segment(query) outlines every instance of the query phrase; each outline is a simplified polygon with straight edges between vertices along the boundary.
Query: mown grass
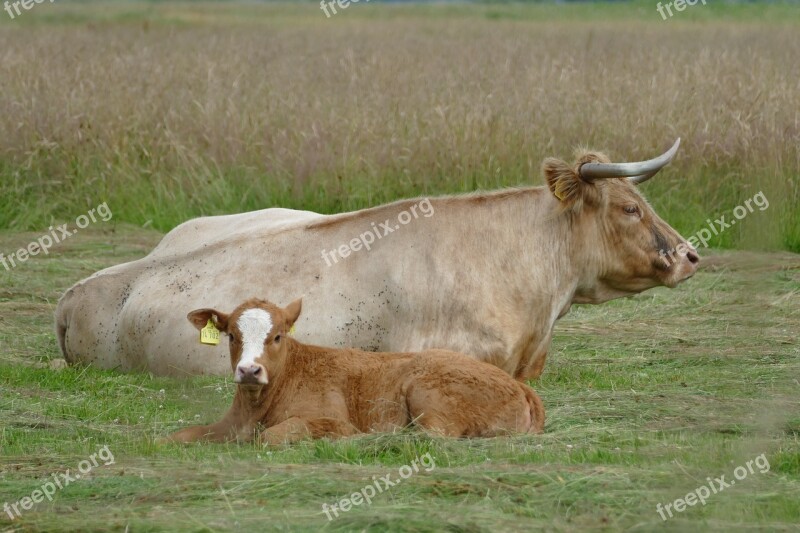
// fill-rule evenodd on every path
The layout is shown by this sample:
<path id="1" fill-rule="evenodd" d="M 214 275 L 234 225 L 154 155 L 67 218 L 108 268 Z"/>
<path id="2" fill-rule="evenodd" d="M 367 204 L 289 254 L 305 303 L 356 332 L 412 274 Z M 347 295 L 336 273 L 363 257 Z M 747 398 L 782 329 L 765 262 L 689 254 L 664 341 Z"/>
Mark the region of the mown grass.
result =
<path id="1" fill-rule="evenodd" d="M 601 306 L 579 306 L 559 323 L 545 375 L 535 384 L 549 415 L 545 434 L 540 436 L 464 441 L 432 439 L 412 432 L 262 449 L 253 445 L 158 446 L 153 440 L 187 424 L 214 421 L 226 410 L 235 389 L 229 378 L 172 379 L 83 368 L 51 368 L 59 356 L 52 330 L 52 312 L 58 295 L 72 282 L 106 266 L 139 257 L 151 249 L 161 234 L 118 223 L 89 229 L 11 271 L 0 271 L 0 503 L 13 503 L 37 489 L 52 474 L 72 469 L 107 444 L 117 463 L 99 467 L 13 522 L 0 514 L 0 529 L 62 531 L 219 531 L 250 527 L 273 530 L 391 531 L 666 530 L 795 530 L 800 518 L 800 408 L 797 391 L 800 368 L 800 259 L 797 255 L 730 252 L 706 259 L 703 272 L 676 290 L 659 289 Z M 663 523 L 655 505 L 669 503 L 724 473 L 729 481 L 734 468 L 765 453 L 771 470 L 754 475 Z M 428 452 L 437 465 L 431 472 L 421 472 L 329 523 L 322 509 L 373 482 Z M 0 250 L 14 249 L 38 236 L 34 233 L 0 233 Z"/>
<path id="2" fill-rule="evenodd" d="M 761 189 L 772 202 L 761 222 L 733 229 L 714 239 L 713 246 L 800 250 L 800 123 L 799 8 L 792 4 L 694 6 L 664 22 L 649 2 L 610 5 L 574 4 L 413 5 L 355 4 L 327 20 L 316 4 L 160 3 L 79 3 L 43 3 L 14 20 L 0 16 L 0 139 L 0 227 L 43 231 L 54 218 L 69 220 L 106 200 L 118 220 L 167 230 L 190 217 L 280 206 L 332 212 L 361 208 L 402 197 L 540 183 L 539 164 L 548 155 L 570 158 L 574 146 L 586 145 L 605 150 L 617 160 L 648 158 L 666 148 L 676 136 L 684 138 L 679 158 L 644 189 L 660 213 L 682 233 L 690 235 L 705 225 L 707 217 L 728 212 Z"/>

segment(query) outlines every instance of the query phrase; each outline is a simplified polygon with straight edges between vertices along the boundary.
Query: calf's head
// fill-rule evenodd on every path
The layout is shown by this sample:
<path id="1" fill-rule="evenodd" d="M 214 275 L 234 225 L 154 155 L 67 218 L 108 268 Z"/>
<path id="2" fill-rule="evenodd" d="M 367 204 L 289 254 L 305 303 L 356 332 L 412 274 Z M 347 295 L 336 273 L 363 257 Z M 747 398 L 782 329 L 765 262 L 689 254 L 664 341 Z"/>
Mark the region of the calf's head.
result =
<path id="1" fill-rule="evenodd" d="M 258 299 L 250 299 L 240 305 L 229 314 L 207 308 L 192 311 L 186 317 L 199 330 L 203 329 L 210 319 L 219 330 L 227 335 L 229 342 L 231 364 L 234 375 L 234 382 L 241 385 L 263 386 L 269 382 L 269 371 L 281 366 L 286 356 L 286 336 L 300 314 L 302 306 L 301 299 L 294 301 L 285 308 L 281 308 L 267 301 Z"/>
<path id="2" fill-rule="evenodd" d="M 679 138 L 667 152 L 652 160 L 633 163 L 612 163 L 604 154 L 593 152 L 580 153 L 573 165 L 551 158 L 544 161 L 543 170 L 549 189 L 559 204 L 558 210 L 568 217 L 573 264 L 580 265 L 583 274 L 574 298 L 575 303 L 598 303 L 622 296 L 628 296 L 659 285 L 673 287 L 692 276 L 696 272 L 699 260 L 696 250 L 671 227 L 657 215 L 638 190 L 638 185 L 651 178 L 675 156 L 680 142 Z"/>

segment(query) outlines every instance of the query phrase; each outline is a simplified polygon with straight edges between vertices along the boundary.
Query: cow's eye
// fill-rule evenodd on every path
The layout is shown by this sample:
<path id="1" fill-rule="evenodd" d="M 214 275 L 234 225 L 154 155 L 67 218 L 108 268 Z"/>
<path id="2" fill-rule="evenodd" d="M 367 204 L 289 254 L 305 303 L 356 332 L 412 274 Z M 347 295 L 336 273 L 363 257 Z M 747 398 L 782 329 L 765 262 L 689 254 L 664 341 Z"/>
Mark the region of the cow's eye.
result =
<path id="1" fill-rule="evenodd" d="M 281 339 L 281 337 L 282 336 L 278 335 L 274 337 L 274 341 L 275 343 L 279 343 Z"/>
<path id="2" fill-rule="evenodd" d="M 634 215 L 639 213 L 639 209 L 638 206 L 634 205 L 629 205 L 624 207 L 625 214 Z"/>
<path id="3" fill-rule="evenodd" d="M 236 340 L 233 334 L 228 334 L 229 341 L 231 342 L 235 342 Z"/>

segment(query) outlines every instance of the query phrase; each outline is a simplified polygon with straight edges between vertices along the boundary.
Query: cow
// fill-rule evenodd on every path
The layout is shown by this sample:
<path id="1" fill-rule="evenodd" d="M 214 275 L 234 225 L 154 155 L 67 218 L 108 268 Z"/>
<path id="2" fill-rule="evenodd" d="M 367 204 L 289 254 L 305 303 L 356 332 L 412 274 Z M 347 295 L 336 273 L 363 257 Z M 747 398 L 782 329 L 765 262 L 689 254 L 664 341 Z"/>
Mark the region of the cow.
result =
<path id="1" fill-rule="evenodd" d="M 660 286 L 674 287 L 697 272 L 699 257 L 693 247 L 655 213 L 637 188 L 674 158 L 680 140 L 661 156 L 643 162 L 613 163 L 602 152 L 580 151 L 572 164 L 548 157 L 542 164 L 545 187 L 510 188 L 492 192 L 407 200 L 349 213 L 330 215 L 280 209 L 194 219 L 177 226 L 147 257 L 100 271 L 70 288 L 59 301 L 54 317 L 59 345 L 68 364 L 83 363 L 126 371 L 145 370 L 157 375 L 224 375 L 228 370 L 227 355 L 217 346 L 199 346 L 175 316 L 175 309 L 193 309 L 205 304 L 230 309 L 258 290 L 280 302 L 301 294 L 310 303 L 296 326 L 298 340 L 324 346 L 353 347 L 369 351 L 418 352 L 434 347 L 459 352 L 494 365 L 522 381 L 541 375 L 556 321 L 575 304 L 597 304 Z"/>
<path id="2" fill-rule="evenodd" d="M 290 443 L 304 438 L 345 437 L 361 433 L 391 432 L 413 425 L 432 435 L 447 437 L 487 437 L 523 433 L 540 433 L 544 427 L 545 413 L 539 396 L 528 386 L 495 367 L 462 354 L 440 350 L 429 350 L 418 353 L 379 353 L 348 349 L 335 349 L 304 344 L 288 335 L 301 312 L 302 299 L 296 300 L 283 309 L 268 301 L 254 298 L 239 305 L 229 314 L 208 308 L 191 311 L 186 318 L 200 331 L 210 327 L 228 336 L 231 368 L 237 388 L 233 404 L 222 420 L 212 425 L 187 427 L 167 438 L 174 442 L 250 440 L 257 436 L 263 444 Z"/>

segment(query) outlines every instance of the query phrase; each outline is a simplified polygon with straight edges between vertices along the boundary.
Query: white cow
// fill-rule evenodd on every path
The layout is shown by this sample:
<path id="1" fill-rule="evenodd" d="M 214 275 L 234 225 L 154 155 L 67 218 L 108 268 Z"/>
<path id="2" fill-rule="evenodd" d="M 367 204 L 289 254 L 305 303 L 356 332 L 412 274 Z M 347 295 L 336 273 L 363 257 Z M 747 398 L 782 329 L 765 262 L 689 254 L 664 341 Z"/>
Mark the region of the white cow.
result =
<path id="1" fill-rule="evenodd" d="M 305 312 L 296 325 L 296 338 L 306 343 L 380 351 L 416 352 L 436 347 L 464 353 L 493 364 L 521 380 L 540 375 L 556 321 L 568 311 L 572 303 L 600 303 L 662 285 L 673 287 L 695 273 L 699 259 L 693 248 L 652 210 L 635 187 L 670 161 L 677 150 L 678 142 L 666 154 L 647 162 L 612 164 L 604 155 L 591 152 L 580 155 L 574 165 L 550 158 L 542 165 L 548 187 L 525 188 L 441 198 L 405 200 L 355 212 L 329 216 L 303 211 L 271 209 L 242 214 L 195 219 L 176 227 L 146 258 L 102 270 L 67 290 L 56 310 L 56 330 L 65 360 L 125 370 L 147 370 L 158 375 L 226 374 L 231 370 L 225 345 L 200 345 L 196 330 L 186 322 L 186 312 L 202 307 L 230 309 L 254 294 L 283 306 L 302 296 Z"/>

